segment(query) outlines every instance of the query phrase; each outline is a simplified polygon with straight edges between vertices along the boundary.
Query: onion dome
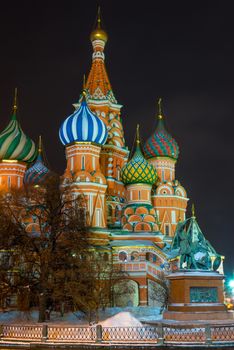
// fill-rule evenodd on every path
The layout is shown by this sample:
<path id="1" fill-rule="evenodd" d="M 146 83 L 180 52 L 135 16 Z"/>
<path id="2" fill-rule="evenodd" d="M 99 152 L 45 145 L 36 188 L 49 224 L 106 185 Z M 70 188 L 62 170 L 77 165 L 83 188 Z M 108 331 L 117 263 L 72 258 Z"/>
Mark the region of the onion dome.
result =
<path id="1" fill-rule="evenodd" d="M 169 134 L 165 128 L 164 123 L 164 119 L 162 115 L 161 108 L 161 99 L 159 99 L 159 106 L 158 123 L 156 129 L 153 134 L 149 137 L 144 146 L 144 152 L 147 158 L 162 157 L 169 157 L 174 159 L 177 160 L 179 155 L 179 147 L 177 143 L 173 137 Z"/>
<path id="2" fill-rule="evenodd" d="M 61 141 L 63 145 L 67 145 L 73 142 L 92 142 L 103 145 L 106 141 L 108 134 L 107 128 L 104 122 L 98 117 L 94 113 L 93 114 L 87 105 L 85 97 L 85 92 L 83 92 L 83 99 L 79 108 L 63 122 L 60 128 L 59 132 L 59 136 Z"/>
<path id="3" fill-rule="evenodd" d="M 101 40 L 105 42 L 106 43 L 108 39 L 108 35 L 107 34 L 101 27 L 101 20 L 100 7 L 98 7 L 98 14 L 97 21 L 97 25 L 96 29 L 91 32 L 90 37 L 91 42 L 95 40 Z"/>
<path id="4" fill-rule="evenodd" d="M 38 155 L 36 160 L 34 164 L 29 168 L 27 170 L 25 173 L 24 179 L 24 183 L 27 185 L 37 185 L 41 183 L 46 180 L 46 179 L 50 173 L 50 170 L 45 166 L 42 155 L 42 146 L 41 135 L 39 138 Z"/>
<path id="5" fill-rule="evenodd" d="M 29 137 L 25 135 L 18 121 L 16 116 L 17 108 L 17 89 L 15 89 L 15 96 L 14 101 L 13 112 L 10 123 L 8 125 L 0 134 L 0 160 L 12 160 L 26 162 L 32 162 L 35 158 L 37 154 L 37 150 L 36 149 L 35 144 Z"/>
<path id="6" fill-rule="evenodd" d="M 158 176 L 156 170 L 153 165 L 149 164 L 148 162 L 144 157 L 141 151 L 140 145 L 139 130 L 139 125 L 137 125 L 137 132 L 136 149 L 134 154 L 131 160 L 127 163 L 124 166 L 121 170 L 121 176 L 122 182 L 126 185 L 137 183 L 142 183 L 152 185 L 156 182 Z"/>

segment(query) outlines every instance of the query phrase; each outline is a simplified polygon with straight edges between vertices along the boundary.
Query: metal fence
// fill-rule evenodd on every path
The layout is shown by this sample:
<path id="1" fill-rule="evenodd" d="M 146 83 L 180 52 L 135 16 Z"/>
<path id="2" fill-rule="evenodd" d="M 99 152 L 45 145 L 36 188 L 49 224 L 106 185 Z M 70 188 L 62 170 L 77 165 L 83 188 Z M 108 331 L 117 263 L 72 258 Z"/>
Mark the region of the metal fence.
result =
<path id="1" fill-rule="evenodd" d="M 76 326 L 70 325 L 58 326 L 46 324 L 40 325 L 0 325 L 0 339 L 1 343 L 12 341 L 52 343 L 93 343 L 106 344 L 110 343 L 119 344 L 127 343 L 136 344 L 152 344 L 156 345 L 181 344 L 215 344 L 234 343 L 234 324 L 220 325 L 188 325 L 188 326 L 160 324 L 153 326 L 129 327 L 103 327 L 100 325 L 89 327 Z"/>

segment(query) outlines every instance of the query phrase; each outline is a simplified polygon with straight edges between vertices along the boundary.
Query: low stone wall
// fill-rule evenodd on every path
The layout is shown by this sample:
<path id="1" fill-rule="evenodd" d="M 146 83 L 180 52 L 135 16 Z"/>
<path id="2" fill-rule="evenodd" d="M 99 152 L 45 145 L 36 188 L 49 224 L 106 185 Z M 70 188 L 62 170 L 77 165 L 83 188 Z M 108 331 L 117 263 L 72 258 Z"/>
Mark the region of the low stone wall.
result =
<path id="1" fill-rule="evenodd" d="M 181 345 L 200 345 L 209 346 L 234 345 L 234 324 L 218 325 L 213 325 L 209 324 L 203 325 L 182 325 L 160 324 L 153 326 L 129 327 L 103 327 L 100 325 L 89 327 L 85 327 L 70 325 L 52 325 L 48 324 L 30 325 L 20 325 L 6 324 L 0 326 L 0 345 L 12 343 L 29 344 L 54 344 L 58 345 L 71 344 L 90 344 L 99 346 L 111 344 L 115 346 L 119 344 L 126 345 L 139 345 L 168 346 L 166 347 Z"/>

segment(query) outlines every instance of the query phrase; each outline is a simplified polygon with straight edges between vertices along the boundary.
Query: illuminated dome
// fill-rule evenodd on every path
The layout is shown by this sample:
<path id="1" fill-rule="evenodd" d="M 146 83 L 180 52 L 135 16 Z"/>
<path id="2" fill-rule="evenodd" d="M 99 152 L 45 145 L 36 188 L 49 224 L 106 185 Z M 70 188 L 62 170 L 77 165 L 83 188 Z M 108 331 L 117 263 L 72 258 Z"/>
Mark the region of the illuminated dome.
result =
<path id="1" fill-rule="evenodd" d="M 108 133 L 105 123 L 99 118 L 91 112 L 87 105 L 85 98 L 83 97 L 80 107 L 70 116 L 63 122 L 60 128 L 59 132 L 59 136 L 61 141 L 63 145 L 67 145 L 73 142 L 92 142 L 103 145 L 106 141 Z"/>
<path id="2" fill-rule="evenodd" d="M 91 32 L 90 36 L 90 40 L 92 41 L 97 40 L 101 40 L 105 42 L 106 43 L 108 39 L 108 36 L 106 32 L 100 28 L 99 28 L 95 29 L 95 30 Z"/>
<path id="3" fill-rule="evenodd" d="M 153 165 L 149 164 L 147 160 L 144 157 L 141 151 L 139 137 L 137 139 L 137 143 L 135 152 L 131 160 L 127 163 L 125 165 L 121 170 L 121 177 L 122 181 L 125 185 L 137 183 L 142 183 L 152 185 L 156 182 L 158 176 L 156 170 Z"/>
<path id="4" fill-rule="evenodd" d="M 35 158 L 37 154 L 37 150 L 36 149 L 35 144 L 29 137 L 25 135 L 18 121 L 16 116 L 17 106 L 15 101 L 12 115 L 11 120 L 7 127 L 0 133 L 0 160 L 12 160 L 26 162 L 32 162 Z"/>
<path id="5" fill-rule="evenodd" d="M 24 183 L 27 185 L 37 185 L 45 181 L 49 174 L 51 173 L 49 169 L 45 166 L 42 155 L 41 138 L 39 140 L 39 144 L 38 155 L 36 160 L 34 164 L 29 168 L 27 170 L 25 173 L 24 179 Z"/>
<path id="6" fill-rule="evenodd" d="M 158 117 L 158 123 L 157 127 L 155 131 L 149 138 L 146 142 L 143 149 L 145 154 L 147 158 L 162 157 L 169 157 L 177 160 L 179 155 L 179 148 L 177 143 L 173 137 L 169 134 L 165 128 L 164 123 L 164 121 L 162 116 L 161 113 Z"/>

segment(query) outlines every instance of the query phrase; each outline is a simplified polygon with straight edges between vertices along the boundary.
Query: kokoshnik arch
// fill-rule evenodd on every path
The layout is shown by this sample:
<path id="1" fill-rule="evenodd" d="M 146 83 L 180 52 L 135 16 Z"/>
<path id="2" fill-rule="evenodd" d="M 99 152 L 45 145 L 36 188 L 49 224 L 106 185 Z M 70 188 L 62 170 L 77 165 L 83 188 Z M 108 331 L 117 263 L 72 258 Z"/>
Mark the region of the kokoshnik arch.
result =
<path id="1" fill-rule="evenodd" d="M 115 299 L 115 305 L 153 305 L 152 292 L 153 286 L 160 282 L 161 274 L 169 267 L 170 250 L 178 221 L 186 219 L 187 196 L 186 191 L 175 176 L 175 167 L 179 154 L 179 148 L 177 142 L 166 129 L 160 99 L 157 120 L 157 128 L 143 145 L 140 143 L 139 126 L 137 126 L 135 151 L 133 157 L 129 160 L 129 151 L 125 144 L 124 133 L 121 118 L 121 106 L 116 99 L 106 71 L 104 50 L 108 39 L 107 33 L 102 29 L 99 11 L 96 28 L 90 35 L 93 51 L 91 68 L 78 102 L 74 104 L 75 111 L 62 122 L 59 132 L 60 139 L 65 148 L 67 166 L 61 178 L 61 186 L 70 186 L 70 190 L 73 195 L 83 195 L 86 203 L 87 223 L 90 227 L 93 245 L 99 250 L 113 255 L 114 262 L 122 265 L 123 270 L 128 272 L 126 283 L 131 284 L 135 292 Z M 23 131 L 17 119 L 17 101 L 15 96 L 13 112 L 9 125 L 0 133 L 0 189 L 7 192 L 12 188 L 20 188 L 25 184 L 40 185 L 46 178 L 50 171 L 44 163 L 40 141 L 38 147 Z M 195 224 L 196 230 L 201 230 Z"/>

